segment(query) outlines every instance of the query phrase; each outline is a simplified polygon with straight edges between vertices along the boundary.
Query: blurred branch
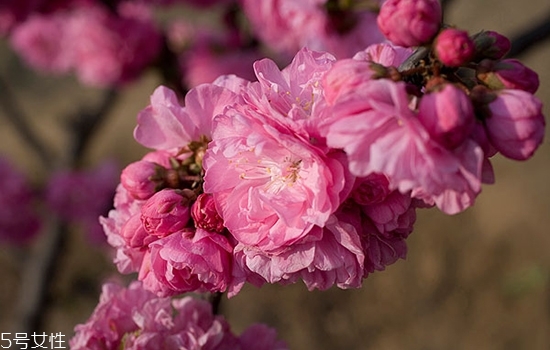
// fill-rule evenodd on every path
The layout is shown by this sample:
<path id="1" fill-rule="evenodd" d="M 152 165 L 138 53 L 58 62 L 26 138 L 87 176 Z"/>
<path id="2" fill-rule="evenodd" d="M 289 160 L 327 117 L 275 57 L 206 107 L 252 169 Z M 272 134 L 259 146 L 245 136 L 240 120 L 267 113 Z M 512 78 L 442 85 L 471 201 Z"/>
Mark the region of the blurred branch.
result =
<path id="1" fill-rule="evenodd" d="M 539 22 L 534 24 L 534 25 L 511 39 L 512 45 L 511 49 L 508 54 L 509 57 L 516 57 L 526 52 L 537 44 L 541 42 L 550 38 L 550 13 Z"/>
<path id="2" fill-rule="evenodd" d="M 101 124 L 105 119 L 117 100 L 118 94 L 116 90 L 113 88 L 106 91 L 103 99 L 93 112 L 91 112 L 84 110 L 77 114 L 78 115 L 69 121 L 69 130 L 72 137 L 72 142 L 71 153 L 69 161 L 70 165 L 74 168 L 78 167 L 82 157 L 88 147 L 91 140 Z"/>
<path id="3" fill-rule="evenodd" d="M 53 159 L 48 148 L 45 143 L 42 142 L 36 134 L 30 127 L 27 121 L 28 119 L 18 104 L 8 85 L 1 76 L 0 79 L 0 108 L 3 108 L 8 121 L 11 123 L 22 138 L 36 154 L 46 169 L 50 169 L 53 165 Z"/>
<path id="4" fill-rule="evenodd" d="M 55 217 L 49 231 L 44 233 L 43 241 L 36 245 L 36 251 L 31 254 L 24 268 L 21 284 L 21 290 L 19 302 L 16 311 L 16 331 L 30 334 L 43 330 L 46 313 L 53 299 L 51 287 L 52 281 L 55 281 L 58 273 L 59 262 L 65 251 L 68 232 L 67 223 Z M 88 149 L 91 139 L 101 123 L 106 118 L 118 95 L 114 89 L 110 89 L 106 93 L 102 101 L 93 112 L 82 111 L 77 117 L 71 120 L 70 131 L 72 136 L 71 145 L 67 148 L 69 153 L 66 168 L 75 169 L 80 165 L 84 152 Z"/>

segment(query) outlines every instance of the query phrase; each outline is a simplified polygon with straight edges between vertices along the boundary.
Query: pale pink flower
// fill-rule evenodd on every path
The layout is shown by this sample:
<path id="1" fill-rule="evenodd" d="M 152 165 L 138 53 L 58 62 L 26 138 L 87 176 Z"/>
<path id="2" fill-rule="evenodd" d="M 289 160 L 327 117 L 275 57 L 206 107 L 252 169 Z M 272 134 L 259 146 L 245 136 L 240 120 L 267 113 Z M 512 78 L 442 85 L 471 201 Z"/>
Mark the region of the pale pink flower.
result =
<path id="1" fill-rule="evenodd" d="M 185 229 L 149 244 L 150 254 L 150 265 L 140 271 L 140 279 L 144 280 L 145 288 L 155 292 L 160 295 L 172 295 L 195 291 L 200 292 L 225 292 L 232 282 L 232 256 L 233 246 L 225 236 L 199 229 Z"/>
<path id="2" fill-rule="evenodd" d="M 303 238 L 314 225 L 323 226 L 340 203 L 339 194 L 344 187 L 343 167 L 340 161 L 326 156 L 307 141 L 297 137 L 288 129 L 278 130 L 268 116 L 259 114 L 252 109 L 243 106 L 242 110 L 232 109 L 217 117 L 213 137 L 204 159 L 205 179 L 205 191 L 213 194 L 225 225 L 239 242 L 266 250 L 273 250 L 287 246 Z"/>
<path id="3" fill-rule="evenodd" d="M 440 144 L 449 149 L 453 149 L 461 145 L 472 134 L 475 122 L 474 109 L 472 102 L 463 90 L 451 84 L 445 84 L 444 86 L 436 88 L 435 91 L 430 92 L 422 96 L 419 105 L 418 118 L 433 139 Z"/>
<path id="4" fill-rule="evenodd" d="M 538 90 L 539 84 L 538 74 L 515 59 L 506 59 L 498 61 L 485 60 L 481 61 L 477 69 L 477 77 L 489 87 L 493 89 L 517 89 L 526 91 L 533 94 Z"/>
<path id="5" fill-rule="evenodd" d="M 441 31 L 436 38 L 434 44 L 434 50 L 437 57 L 444 65 L 452 67 L 458 67 L 470 61 L 475 56 L 475 44 L 466 31 L 453 28 L 446 28 Z"/>
<path id="6" fill-rule="evenodd" d="M 412 55 L 414 51 L 410 48 L 398 46 L 388 43 L 381 43 L 370 45 L 365 49 L 356 53 L 353 57 L 354 60 L 367 61 L 377 63 L 387 67 L 399 67 L 408 57 Z"/>
<path id="7" fill-rule="evenodd" d="M 330 217 L 324 228 L 316 226 L 310 231 L 306 237 L 286 248 L 273 253 L 266 252 L 239 243 L 235 248 L 235 257 L 237 261 L 243 264 L 242 268 L 250 273 L 258 274 L 269 283 L 278 283 L 285 284 L 294 283 L 301 279 L 309 290 L 317 289 L 325 290 L 335 285 L 344 289 L 360 287 L 362 283 L 365 257 L 358 229 L 352 220 L 359 222 L 357 217 L 351 217 L 346 213 L 338 213 Z"/>
<path id="8" fill-rule="evenodd" d="M 392 187 L 403 193 L 413 190 L 413 195 L 429 201 L 435 200 L 439 208 L 448 213 L 454 213 L 464 209 L 473 203 L 474 198 L 480 191 L 481 166 L 483 159 L 483 151 L 474 141 L 467 140 L 459 147 L 450 152 L 432 140 L 413 112 L 409 108 L 409 101 L 404 84 L 382 79 L 365 84 L 362 89 L 342 97 L 336 103 L 333 110 L 334 120 L 328 127 L 327 142 L 329 146 L 342 149 L 347 153 L 350 171 L 357 176 L 365 176 L 375 172 L 387 175 Z"/>
<path id="9" fill-rule="evenodd" d="M 535 96 L 522 90 L 505 89 L 498 92 L 495 100 L 488 104 L 490 115 L 485 121 L 486 129 L 491 143 L 500 153 L 509 158 L 517 160 L 524 160 L 530 158 L 543 141 L 544 135 L 545 120 L 542 111 L 542 104 Z"/>
<path id="10" fill-rule="evenodd" d="M 383 34 L 391 41 L 397 45 L 408 47 L 417 46 L 430 42 L 439 30 L 442 19 L 442 11 L 441 6 L 438 0 L 386 0 L 382 5 L 377 20 L 378 26 Z"/>
<path id="11" fill-rule="evenodd" d="M 143 145 L 155 149 L 165 149 L 180 148 L 186 146 L 192 141 L 199 141 L 202 136 L 211 137 L 212 119 L 228 105 L 235 102 L 238 98 L 236 94 L 227 88 L 213 84 L 204 84 L 190 90 L 185 97 L 185 107 L 181 104 L 173 91 L 163 86 L 156 88 L 151 97 L 151 104 L 141 111 L 138 115 L 138 124 L 134 131 L 134 138 Z"/>
<path id="12" fill-rule="evenodd" d="M 9 160 L 2 156 L 0 159 L 0 191 L 0 241 L 16 244 L 25 244 L 35 237 L 41 227 L 41 220 L 34 205 L 36 198 L 34 191 L 25 175 L 14 167 Z"/>

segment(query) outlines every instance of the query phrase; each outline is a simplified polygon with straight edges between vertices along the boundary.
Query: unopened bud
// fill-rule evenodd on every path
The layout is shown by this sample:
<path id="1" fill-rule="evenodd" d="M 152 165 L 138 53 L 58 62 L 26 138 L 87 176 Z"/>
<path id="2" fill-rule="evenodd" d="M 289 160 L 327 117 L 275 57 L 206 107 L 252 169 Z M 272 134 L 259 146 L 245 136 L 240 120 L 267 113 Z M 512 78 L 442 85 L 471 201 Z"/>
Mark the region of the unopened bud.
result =
<path id="1" fill-rule="evenodd" d="M 130 164 L 121 172 L 121 184 L 129 193 L 133 198 L 142 200 L 150 198 L 152 195 L 162 187 L 163 180 L 166 169 L 158 164 L 151 162 L 142 160 Z"/>
<path id="2" fill-rule="evenodd" d="M 510 40 L 506 37 L 494 31 L 482 31 L 472 36 L 475 47 L 476 55 L 475 53 L 476 61 L 483 59 L 493 59 L 495 60 L 500 59 L 506 55 L 511 48 L 511 44 Z"/>
<path id="3" fill-rule="evenodd" d="M 470 61 L 473 57 L 475 53 L 475 47 L 474 43 L 466 31 L 464 31 L 452 28 L 448 28 L 441 31 L 435 40 L 435 47 L 434 47 L 437 58 L 445 65 L 451 67 L 458 67 Z"/>
<path id="4" fill-rule="evenodd" d="M 538 90 L 539 84 L 539 79 L 537 73 L 524 65 L 519 61 L 515 59 L 504 59 L 506 60 L 498 61 L 484 60 L 480 62 L 477 71 L 477 78 L 490 88 L 497 90 L 506 88 L 507 89 L 517 89 L 526 91 L 530 93 L 534 93 Z"/>
<path id="5" fill-rule="evenodd" d="M 196 202 L 193 204 L 191 214 L 197 228 L 201 228 L 208 231 L 212 232 L 216 232 L 221 233 L 224 229 L 223 220 L 217 212 L 213 198 L 211 194 L 203 193 L 198 196 Z"/>

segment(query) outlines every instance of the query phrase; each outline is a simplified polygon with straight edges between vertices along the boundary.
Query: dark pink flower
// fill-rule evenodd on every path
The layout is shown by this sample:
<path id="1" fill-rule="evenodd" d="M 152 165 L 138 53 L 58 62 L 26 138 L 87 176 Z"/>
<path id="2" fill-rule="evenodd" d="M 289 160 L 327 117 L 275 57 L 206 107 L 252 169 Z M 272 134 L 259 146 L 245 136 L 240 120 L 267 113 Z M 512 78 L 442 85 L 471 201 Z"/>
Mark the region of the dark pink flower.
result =
<path id="1" fill-rule="evenodd" d="M 505 89 L 498 92 L 496 99 L 488 105 L 491 115 L 485 121 L 487 133 L 491 144 L 501 153 L 505 156 L 517 160 L 524 160 L 530 158 L 543 140 L 544 134 L 545 121 L 542 111 L 542 104 L 535 96 L 522 90 Z"/>
<path id="2" fill-rule="evenodd" d="M 493 89 L 517 89 L 526 91 L 533 94 L 538 90 L 539 84 L 538 74 L 515 59 L 505 59 L 500 61 L 495 61 L 485 60 L 480 63 L 477 70 L 477 77 L 489 87 Z"/>
<path id="3" fill-rule="evenodd" d="M 435 39 L 434 48 L 437 57 L 445 66 L 456 67 L 460 66 L 471 60 L 475 54 L 475 44 L 466 31 L 452 28 L 446 28 L 441 31 Z"/>
<path id="4" fill-rule="evenodd" d="M 444 86 L 422 96 L 419 105 L 418 118 L 433 139 L 448 149 L 453 149 L 459 146 L 470 136 L 473 131 L 475 120 L 473 104 L 465 92 L 459 88 L 451 84 L 445 84 Z"/>
<path id="5" fill-rule="evenodd" d="M 38 232 L 41 226 L 41 220 L 34 205 L 35 198 L 35 194 L 25 175 L 13 167 L 13 166 L 5 157 L 0 157 L 0 198 L 0 241 L 16 244 L 24 244 L 30 241 Z"/>
<path id="6" fill-rule="evenodd" d="M 193 203 L 191 213 L 196 227 L 201 228 L 207 231 L 221 233 L 224 229 L 223 220 L 218 213 L 215 204 L 214 200 L 211 194 L 203 193 L 197 197 L 195 202 Z"/>
<path id="7" fill-rule="evenodd" d="M 378 25 L 383 34 L 391 41 L 395 44 L 406 47 L 418 46 L 430 42 L 439 30 L 442 19 L 442 11 L 441 6 L 438 0 L 387 0 L 382 5 L 377 20 Z"/>

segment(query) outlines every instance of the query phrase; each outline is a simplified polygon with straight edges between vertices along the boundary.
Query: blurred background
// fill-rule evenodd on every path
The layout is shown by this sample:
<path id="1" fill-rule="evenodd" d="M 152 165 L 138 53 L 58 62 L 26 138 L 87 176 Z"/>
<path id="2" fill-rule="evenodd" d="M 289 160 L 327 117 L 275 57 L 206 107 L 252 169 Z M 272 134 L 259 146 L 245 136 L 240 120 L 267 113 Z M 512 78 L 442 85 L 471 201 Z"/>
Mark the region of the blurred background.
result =
<path id="1" fill-rule="evenodd" d="M 550 349 L 550 147 L 546 141 L 531 160 L 524 162 L 511 161 L 498 156 L 494 160 L 496 184 L 484 187 L 475 206 L 456 216 L 446 216 L 435 210 L 420 210 L 414 232 L 408 240 L 409 251 L 407 258 L 366 279 L 361 289 L 344 291 L 336 288 L 323 292 L 308 292 L 303 285 L 247 287 L 233 299 L 222 298 L 221 310 L 237 334 L 254 322 L 264 322 L 278 330 L 280 338 L 285 339 L 292 349 L 435 349 Z M 5 41 L 0 41 L 0 75 L 42 139 L 61 155 L 69 141 L 64 118 L 84 108 L 94 109 L 105 100 L 105 90 L 81 86 L 74 77 L 42 75 L 28 68 L 13 52 Z M 117 273 L 106 247 L 92 242 L 82 234 L 82 227 L 72 227 L 61 254 L 48 308 L 44 312 L 44 331 L 61 332 L 71 338 L 75 324 L 85 322 L 98 302 L 101 282 L 109 278 L 128 279 Z M 80 161 L 84 166 L 96 167 L 106 159 L 114 160 L 120 169 L 147 152 L 132 137 L 137 112 L 148 104 L 150 94 L 161 81 L 155 72 L 147 72 L 135 82 L 121 89 L 106 118 L 98 127 Z M 447 5 L 446 21 L 474 33 L 481 30 L 494 30 L 512 38 L 550 15 L 550 3 L 546 0 L 533 0 L 526 3 L 510 0 L 454 0 Z M 24 248 L 4 244 L 0 246 L 0 332 L 10 332 L 21 308 L 19 299 L 24 292 L 23 269 L 28 258 L 27 249 L 40 251 L 40 236 L 34 245 Z M 0 108 L 0 151 L 35 183 L 44 181 L 43 167 L 27 144 L 22 141 Z M 523 63 L 538 72 L 541 84 L 536 95 L 543 101 L 546 118 L 550 115 L 550 40 L 546 39 L 519 56 Z"/>

